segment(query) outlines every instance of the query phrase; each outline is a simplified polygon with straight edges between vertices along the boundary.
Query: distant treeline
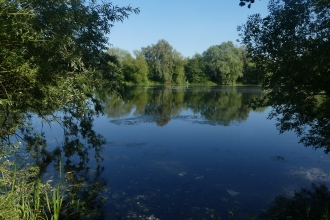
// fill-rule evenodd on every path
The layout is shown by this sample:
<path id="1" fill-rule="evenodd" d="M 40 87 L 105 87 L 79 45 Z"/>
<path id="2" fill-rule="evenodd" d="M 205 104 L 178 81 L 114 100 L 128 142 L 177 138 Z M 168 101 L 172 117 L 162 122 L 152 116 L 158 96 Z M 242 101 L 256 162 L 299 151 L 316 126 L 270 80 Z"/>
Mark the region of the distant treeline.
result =
<path id="1" fill-rule="evenodd" d="M 261 84 L 261 78 L 256 70 L 255 65 L 247 56 L 246 48 L 235 46 L 231 41 L 225 42 L 219 45 L 215 45 L 210 47 L 201 54 L 196 53 L 193 57 L 185 58 L 169 44 L 166 40 L 162 39 L 155 44 L 134 51 L 134 57 L 128 51 L 118 48 L 109 48 L 107 53 L 116 57 L 118 62 L 117 63 L 121 71 L 123 79 L 126 83 L 139 84 L 157 83 L 166 84 L 184 84 L 188 83 L 205 84 L 234 84 L 238 83 L 247 84 Z"/>

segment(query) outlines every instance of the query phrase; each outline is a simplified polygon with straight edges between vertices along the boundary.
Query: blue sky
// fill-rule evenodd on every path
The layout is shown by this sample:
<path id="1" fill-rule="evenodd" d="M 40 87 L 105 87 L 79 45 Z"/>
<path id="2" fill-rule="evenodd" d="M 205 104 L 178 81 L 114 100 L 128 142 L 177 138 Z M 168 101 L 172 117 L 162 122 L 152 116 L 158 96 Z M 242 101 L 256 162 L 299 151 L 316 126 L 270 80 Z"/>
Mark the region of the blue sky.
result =
<path id="1" fill-rule="evenodd" d="M 113 47 L 118 47 L 127 50 L 132 53 L 136 49 L 140 49 L 152 44 L 156 44 L 158 40 L 163 39 L 167 40 L 176 50 L 186 57 L 190 57 L 196 53 L 201 53 L 209 47 L 213 45 L 217 45 L 229 40 L 239 45 L 236 41 L 238 38 L 237 26 L 246 22 L 248 15 L 259 13 L 263 16 L 267 16 L 267 0 L 257 0 L 250 9 L 238 6 L 239 0 L 165 0 L 116 0 L 112 3 L 119 6 L 125 6 L 130 5 L 134 7 L 139 7 L 141 11 L 138 15 L 133 14 L 122 23 L 118 22 L 114 26 L 110 35 L 109 40 Z"/>

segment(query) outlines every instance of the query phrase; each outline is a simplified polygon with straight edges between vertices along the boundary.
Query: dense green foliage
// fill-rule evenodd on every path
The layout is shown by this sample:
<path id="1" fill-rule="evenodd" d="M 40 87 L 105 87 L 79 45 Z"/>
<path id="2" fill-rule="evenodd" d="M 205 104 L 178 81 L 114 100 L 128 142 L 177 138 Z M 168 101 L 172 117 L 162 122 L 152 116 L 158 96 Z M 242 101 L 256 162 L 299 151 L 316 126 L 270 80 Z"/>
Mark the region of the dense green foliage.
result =
<path id="1" fill-rule="evenodd" d="M 239 48 L 235 47 L 232 42 L 228 41 L 223 43 L 220 45 L 212 46 L 203 53 L 203 57 L 205 61 L 207 67 L 207 71 L 210 76 L 216 82 L 220 84 L 232 84 L 236 83 L 237 78 L 243 76 L 243 69 L 241 52 Z"/>
<path id="2" fill-rule="evenodd" d="M 78 74 L 82 75 L 87 72 L 91 75 L 108 78 L 115 82 L 115 76 L 111 77 L 112 72 L 106 64 L 111 59 L 102 52 L 106 47 L 107 41 L 106 34 L 109 34 L 114 21 L 121 20 L 128 16 L 128 12 L 133 11 L 138 12 L 137 10 L 130 7 L 119 8 L 114 6 L 110 3 L 99 5 L 92 1 L 88 4 L 83 1 L 54 1 L 50 4 L 44 1 L 33 0 L 31 1 L 1 1 L 0 6 L 1 24 L 1 32 L 0 36 L 1 48 L 0 58 L 1 64 L 1 78 L 2 88 L 1 98 L 5 99 L 16 98 L 9 96 L 14 93 L 18 96 L 24 96 L 25 94 L 32 95 L 37 99 L 46 97 L 49 92 L 51 86 L 56 86 L 68 78 L 72 78 Z M 21 97 L 22 100 L 27 97 Z"/>
<path id="3" fill-rule="evenodd" d="M 330 79 L 329 53 L 330 47 L 330 34 L 329 30 L 330 26 L 330 1 L 308 0 L 301 0 L 297 1 L 291 0 L 286 1 L 278 0 L 271 0 L 268 7 L 270 14 L 264 18 L 257 14 L 250 16 L 246 24 L 240 27 L 240 32 L 243 42 L 246 46 L 253 63 L 255 63 L 257 71 L 262 75 L 263 81 L 263 87 L 268 91 L 268 95 L 263 99 L 255 103 L 259 106 L 273 106 L 274 110 L 270 116 L 278 119 L 278 125 L 281 131 L 290 130 L 295 130 L 305 145 L 319 147 L 326 147 L 326 152 L 330 152 L 330 116 L 328 111 L 330 104 L 330 91 L 329 87 Z"/>
<path id="4" fill-rule="evenodd" d="M 182 55 L 175 50 L 166 40 L 159 40 L 156 44 L 142 48 L 142 52 L 148 65 L 149 69 L 150 79 L 158 82 L 170 84 L 171 83 L 182 83 L 184 80 L 183 64 L 183 59 Z"/>
<path id="5" fill-rule="evenodd" d="M 202 55 L 198 54 L 196 54 L 191 58 L 190 58 L 185 66 L 185 71 L 188 82 L 193 83 L 204 83 L 208 81 L 208 76 L 206 73 L 206 65 Z"/>
<path id="6" fill-rule="evenodd" d="M 37 111 L 49 112 L 68 103 L 92 97 L 94 88 L 107 88 L 115 92 L 120 88 L 121 80 L 116 63 L 111 56 L 103 52 L 109 42 L 107 37 L 115 21 L 121 21 L 128 16 L 130 11 L 138 14 L 139 10 L 131 7 L 120 7 L 107 3 L 98 4 L 94 1 L 73 1 L 57 0 L 50 3 L 42 0 L 16 1 L 0 1 L 0 85 L 0 103 L 2 123 L 2 129 L 1 134 L 11 133 L 11 124 L 9 112 L 22 111 L 33 108 Z M 14 121 L 21 120 L 15 117 Z"/>
<path id="7" fill-rule="evenodd" d="M 261 81 L 261 76 L 257 72 L 255 66 L 252 62 L 246 55 L 246 49 L 243 47 L 238 47 L 229 41 L 218 45 L 212 46 L 205 51 L 202 55 L 196 54 L 190 58 L 185 58 L 178 52 L 165 40 L 159 40 L 156 44 L 141 48 L 141 51 L 135 51 L 135 58 L 127 51 L 117 48 L 112 48 L 108 49 L 108 54 L 116 56 L 120 63 L 120 71 L 126 82 L 137 84 L 146 84 L 150 82 L 154 83 L 171 84 L 184 84 L 188 83 L 207 84 L 234 84 L 238 81 L 245 84 L 259 84 Z"/>
<path id="8" fill-rule="evenodd" d="M 148 82 L 148 78 L 149 72 L 148 65 L 144 58 L 143 54 L 140 52 L 142 51 L 134 50 L 135 60 L 133 60 L 132 68 L 133 70 L 133 79 L 132 81 L 136 84 L 147 84 Z"/>
<path id="9" fill-rule="evenodd" d="M 123 77 L 126 82 L 137 84 L 147 84 L 148 82 L 148 75 L 149 71 L 148 66 L 144 58 L 143 54 L 139 51 L 134 51 L 135 58 L 133 58 L 131 54 L 127 51 L 119 48 L 109 48 L 107 52 L 110 55 L 115 56 L 118 60 L 120 65 L 119 65 L 122 77 Z"/>
<path id="10" fill-rule="evenodd" d="M 249 57 L 247 49 L 245 47 L 241 47 L 241 52 L 243 68 L 243 76 L 239 78 L 238 77 L 238 81 L 243 83 L 244 84 L 250 84 L 259 85 L 262 83 L 263 77 L 258 71 L 256 67 L 256 64 L 251 61 L 253 60 Z"/>

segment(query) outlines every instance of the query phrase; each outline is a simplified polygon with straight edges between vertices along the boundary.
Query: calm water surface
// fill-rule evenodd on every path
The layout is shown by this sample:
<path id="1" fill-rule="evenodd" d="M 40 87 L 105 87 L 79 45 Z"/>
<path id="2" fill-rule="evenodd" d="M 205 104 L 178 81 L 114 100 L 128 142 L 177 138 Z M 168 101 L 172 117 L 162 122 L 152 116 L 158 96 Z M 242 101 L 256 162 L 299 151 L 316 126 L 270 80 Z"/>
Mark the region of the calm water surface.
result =
<path id="1" fill-rule="evenodd" d="M 312 183 L 324 183 L 329 186 L 330 159 L 322 151 L 304 147 L 293 133 L 288 132 L 280 135 L 275 125 L 276 121 L 266 119 L 271 108 L 258 109 L 254 111 L 245 104 L 251 99 L 262 96 L 260 87 L 136 87 L 127 91 L 124 100 L 114 96 L 105 96 L 99 97 L 105 101 L 105 115 L 95 119 L 95 130 L 108 139 L 102 153 L 104 170 L 102 175 L 108 182 L 108 200 L 106 207 L 108 219 L 129 218 L 141 216 L 163 219 L 210 219 L 213 215 L 226 220 L 233 215 L 243 219 L 263 213 L 275 197 L 282 194 L 289 196 L 303 187 L 310 188 Z"/>

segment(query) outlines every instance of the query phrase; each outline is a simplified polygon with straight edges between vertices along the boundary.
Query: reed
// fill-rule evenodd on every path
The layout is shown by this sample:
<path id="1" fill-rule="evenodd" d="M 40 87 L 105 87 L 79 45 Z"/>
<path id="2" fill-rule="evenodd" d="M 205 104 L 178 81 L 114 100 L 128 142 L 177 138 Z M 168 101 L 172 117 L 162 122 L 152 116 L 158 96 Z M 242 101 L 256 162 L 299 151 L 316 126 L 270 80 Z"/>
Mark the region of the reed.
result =
<path id="1" fill-rule="evenodd" d="M 84 182 L 76 179 L 74 172 L 64 173 L 61 163 L 59 159 L 59 177 L 55 183 L 51 185 L 51 181 L 42 182 L 40 175 L 40 169 L 36 166 L 28 165 L 22 166 L 15 162 L 0 157 L 0 220 L 12 220 L 16 219 L 29 220 L 38 220 L 43 219 L 56 220 L 64 218 L 69 219 L 93 218 L 91 216 L 97 216 L 100 212 L 94 200 L 99 193 L 92 193 L 101 186 L 97 184 L 86 185 Z M 85 189 L 89 189 L 87 195 Z"/>
<path id="2" fill-rule="evenodd" d="M 17 171 L 17 166 L 14 162 L 12 171 L 10 169 L 4 169 L 5 166 L 3 164 L 0 168 L 1 172 L 0 185 L 0 219 L 17 219 L 28 220 L 45 219 L 46 216 L 40 204 L 41 185 L 36 184 L 37 189 L 33 188 L 34 182 L 29 182 L 27 177 L 28 177 L 29 172 Z M 6 165 L 12 165 L 12 163 L 7 162 Z"/>
<path id="3" fill-rule="evenodd" d="M 52 220 L 58 220 L 60 216 L 61 212 L 61 208 L 63 203 L 64 195 L 61 194 L 61 190 L 62 172 L 62 168 L 61 159 L 59 162 L 59 171 L 60 177 L 59 181 L 56 186 L 52 190 L 52 198 L 50 199 L 48 195 L 48 193 L 46 193 L 46 199 L 48 210 L 51 214 L 52 212 Z"/>

